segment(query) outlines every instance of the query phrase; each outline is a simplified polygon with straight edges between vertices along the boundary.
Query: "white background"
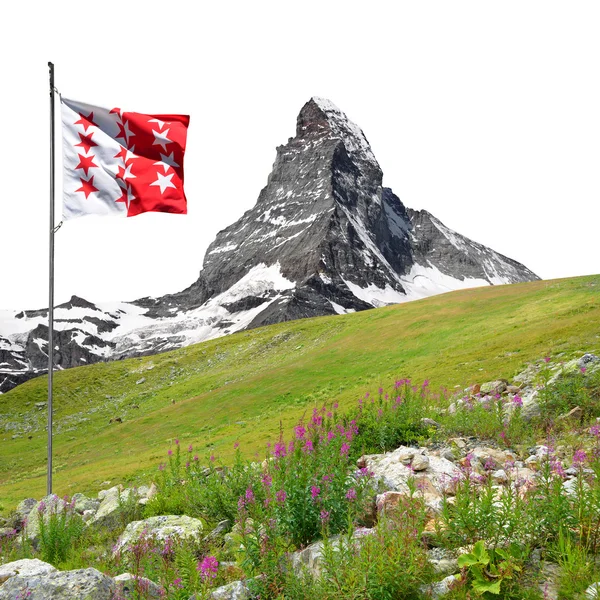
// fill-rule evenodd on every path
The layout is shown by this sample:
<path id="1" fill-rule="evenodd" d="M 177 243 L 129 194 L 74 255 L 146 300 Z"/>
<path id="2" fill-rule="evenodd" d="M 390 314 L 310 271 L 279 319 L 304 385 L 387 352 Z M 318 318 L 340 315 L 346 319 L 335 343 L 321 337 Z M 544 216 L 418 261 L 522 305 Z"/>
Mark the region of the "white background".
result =
<path id="1" fill-rule="evenodd" d="M 55 1 L 43 3 L 18 2 L 2 8 L 0 123 L 0 308 L 37 308 L 47 305 L 48 219 L 48 60 L 55 62 L 57 87 L 66 96 L 89 103 L 146 113 L 175 112 L 191 114 L 185 169 L 188 216 L 148 214 L 129 219 L 88 217 L 67 222 L 56 235 L 56 302 L 63 302 L 74 293 L 92 301 L 127 300 L 182 290 L 197 278 L 206 248 L 217 232 L 252 207 L 271 170 L 276 147 L 294 135 L 296 115 L 313 94 L 329 98 L 363 129 L 383 170 L 385 181 L 408 207 L 429 210 L 446 225 L 525 264 L 545 279 L 600 272 L 600 2 L 488 1 L 358 2 L 329 0 L 226 2 Z M 60 171 L 57 189 L 57 222 L 60 218 Z"/>

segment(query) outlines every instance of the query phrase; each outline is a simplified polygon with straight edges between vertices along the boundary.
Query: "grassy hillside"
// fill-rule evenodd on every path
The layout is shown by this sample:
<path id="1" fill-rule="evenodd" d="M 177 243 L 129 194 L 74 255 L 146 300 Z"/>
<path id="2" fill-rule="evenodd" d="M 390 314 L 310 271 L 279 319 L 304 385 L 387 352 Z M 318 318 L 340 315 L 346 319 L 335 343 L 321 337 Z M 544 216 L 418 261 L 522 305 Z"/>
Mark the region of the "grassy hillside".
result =
<path id="1" fill-rule="evenodd" d="M 432 386 L 461 386 L 502 376 L 510 378 L 529 361 L 563 352 L 566 357 L 586 351 L 600 352 L 600 275 L 459 291 L 419 301 L 355 314 L 290 322 L 241 333 L 156 356 L 88 366 L 57 373 L 55 379 L 54 491 L 59 494 L 97 490 L 108 483 L 151 478 L 173 437 L 193 446 L 201 456 L 215 454 L 226 460 L 236 439 L 247 452 L 263 454 L 265 442 L 278 436 L 280 424 L 287 430 L 312 406 L 335 400 L 343 407 L 365 393 L 388 385 L 398 378 L 429 379 Z M 25 496 L 41 497 L 45 492 L 46 410 L 35 405 L 46 401 L 47 379 L 37 378 L 0 397 L 0 510 L 8 511 Z M 119 416 L 121 423 L 108 423 Z"/>

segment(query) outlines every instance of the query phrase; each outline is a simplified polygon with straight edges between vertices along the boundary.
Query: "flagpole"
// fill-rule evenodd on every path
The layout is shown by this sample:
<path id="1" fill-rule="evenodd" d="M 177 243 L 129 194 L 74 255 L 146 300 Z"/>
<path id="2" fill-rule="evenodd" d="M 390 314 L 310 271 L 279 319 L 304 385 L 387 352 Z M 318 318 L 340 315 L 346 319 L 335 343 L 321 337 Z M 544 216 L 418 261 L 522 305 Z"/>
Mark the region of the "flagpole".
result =
<path id="1" fill-rule="evenodd" d="M 50 210 L 49 233 L 49 280 L 48 343 L 48 420 L 47 429 L 48 433 L 47 452 L 47 495 L 52 494 L 52 450 L 53 400 L 53 356 L 54 342 L 53 338 L 54 306 L 54 246 L 55 224 L 55 184 L 54 180 L 55 166 L 54 150 L 55 146 L 55 123 L 54 94 L 55 90 L 54 83 L 54 64 L 48 61 L 50 85 Z"/>

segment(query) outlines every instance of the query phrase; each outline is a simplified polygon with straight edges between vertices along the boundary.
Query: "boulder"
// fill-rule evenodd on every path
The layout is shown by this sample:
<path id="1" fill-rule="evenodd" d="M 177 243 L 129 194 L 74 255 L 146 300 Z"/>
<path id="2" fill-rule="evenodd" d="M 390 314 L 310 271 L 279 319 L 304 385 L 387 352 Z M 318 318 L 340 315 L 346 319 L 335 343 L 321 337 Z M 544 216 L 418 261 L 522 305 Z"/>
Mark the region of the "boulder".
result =
<path id="1" fill-rule="evenodd" d="M 26 598 L 30 600 L 113 600 L 116 590 L 116 585 L 113 579 L 93 568 L 68 571 L 57 571 L 35 575 L 17 575 L 9 579 L 0 588 L 0 600 L 20 600 Z"/>
<path id="2" fill-rule="evenodd" d="M 201 534 L 203 526 L 200 520 L 186 516 L 172 515 L 163 515 L 129 523 L 115 545 L 113 551 L 115 552 L 127 552 L 132 544 L 134 544 L 144 536 L 160 542 L 164 541 L 168 538 L 174 538 L 199 542 L 201 539 Z"/>
<path id="3" fill-rule="evenodd" d="M 137 598 L 136 593 L 139 590 L 141 596 L 150 600 L 159 600 L 165 596 L 161 587 L 149 579 L 142 577 L 137 577 L 129 573 L 124 573 L 114 578 L 118 592 L 122 598 Z"/>
<path id="4" fill-rule="evenodd" d="M 0 566 L 0 585 L 12 577 L 16 576 L 27 577 L 45 574 L 53 572 L 57 570 L 54 566 L 38 559 L 21 559 Z"/>
<path id="5" fill-rule="evenodd" d="M 156 488 L 154 485 L 150 486 L 142 486 L 139 488 L 123 488 L 120 484 L 107 490 L 101 490 L 98 494 L 98 498 L 101 502 L 93 518 L 88 521 L 87 524 L 113 529 L 122 526 L 122 518 L 124 511 L 125 505 L 134 502 L 142 505 L 146 504 L 151 497 L 156 494 Z"/>
<path id="6" fill-rule="evenodd" d="M 444 494 L 453 494 L 453 487 L 452 482 L 461 476 L 461 472 L 457 465 L 446 459 L 431 454 L 424 448 L 419 451 L 402 446 L 393 452 L 380 455 L 368 455 L 364 457 L 365 464 L 374 475 L 374 480 L 378 482 L 389 491 L 394 491 L 409 494 L 408 479 L 413 479 L 418 489 L 422 492 L 426 506 L 434 512 L 439 512 L 441 505 L 441 499 Z M 403 461 L 410 452 L 414 453 L 412 461 L 418 456 L 427 458 L 428 462 L 427 468 L 416 473 L 411 465 L 405 465 Z"/>
<path id="7" fill-rule="evenodd" d="M 245 581 L 235 581 L 221 587 L 214 589 L 209 597 L 213 600 L 248 600 L 250 597 L 250 592 Z"/>
<path id="8" fill-rule="evenodd" d="M 309 571 L 313 576 L 317 577 L 320 575 L 322 554 L 324 545 L 323 541 L 317 541 L 300 551 L 294 552 L 291 556 L 291 561 L 292 567 L 296 573 L 300 574 L 305 569 Z M 371 534 L 374 530 L 366 528 L 358 528 L 354 531 L 353 538 L 353 543 L 359 544 L 364 537 Z M 332 548 L 338 548 L 340 543 L 340 535 L 336 535 L 329 538 L 328 541 Z"/>
<path id="9" fill-rule="evenodd" d="M 66 501 L 54 494 L 45 497 L 31 509 L 26 519 L 25 534 L 28 539 L 36 546 L 39 540 L 40 522 L 40 518 L 43 513 L 44 522 L 47 522 L 51 514 L 56 513 L 60 513 L 67 509 L 68 505 Z"/>
<path id="10" fill-rule="evenodd" d="M 417 453 L 413 458 L 411 465 L 413 471 L 417 472 L 424 471 L 428 468 L 430 463 L 429 459 L 427 455 Z"/>
<path id="11" fill-rule="evenodd" d="M 488 394 L 492 395 L 496 394 L 500 394 L 506 390 L 507 386 L 507 382 L 504 380 L 496 380 L 481 384 L 480 389 L 481 396 Z"/>
<path id="12" fill-rule="evenodd" d="M 428 595 L 429 598 L 436 599 L 441 598 L 449 593 L 457 582 L 457 578 L 453 575 L 449 575 L 442 580 L 428 585 L 426 585 L 421 587 L 421 592 Z"/>
<path id="13" fill-rule="evenodd" d="M 77 513 L 82 514 L 87 511 L 92 511 L 96 512 L 100 505 L 100 501 L 97 499 L 92 499 L 80 493 L 77 493 L 72 496 L 72 501 L 74 509 Z"/>

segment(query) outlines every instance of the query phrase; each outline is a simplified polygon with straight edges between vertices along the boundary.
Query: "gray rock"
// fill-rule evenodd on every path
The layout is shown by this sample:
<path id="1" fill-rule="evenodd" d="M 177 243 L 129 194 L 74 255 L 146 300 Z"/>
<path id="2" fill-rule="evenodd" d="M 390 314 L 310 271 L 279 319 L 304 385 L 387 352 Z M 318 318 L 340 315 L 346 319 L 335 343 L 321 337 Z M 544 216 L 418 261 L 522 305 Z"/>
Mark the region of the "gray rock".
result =
<path id="1" fill-rule="evenodd" d="M 158 600 L 163 598 L 162 588 L 158 585 L 149 579 L 142 577 L 137 578 L 133 575 L 129 573 L 124 573 L 114 578 L 119 593 L 125 598 L 136 598 L 136 589 L 141 593 L 143 597 L 149 600 Z"/>
<path id="2" fill-rule="evenodd" d="M 16 576 L 27 577 L 45 574 L 53 572 L 57 570 L 54 566 L 38 559 L 21 559 L 0 566 L 0 585 L 12 577 Z"/>
<path id="3" fill-rule="evenodd" d="M 112 578 L 92 568 L 67 571 L 56 571 L 49 573 L 30 576 L 23 576 L 19 575 L 12 577 L 0 587 L 0 600 L 47 600 L 112 600 L 116 591 L 116 584 Z"/>
<path id="4" fill-rule="evenodd" d="M 93 499 L 86 496 L 80 493 L 77 493 L 72 496 L 72 501 L 74 505 L 74 510 L 81 514 L 87 511 L 97 511 L 101 503 L 98 499 Z"/>
<path id="5" fill-rule="evenodd" d="M 245 581 L 235 581 L 226 585 L 219 587 L 212 591 L 211 596 L 212 600 L 249 600 L 250 596 L 250 592 Z"/>
<path id="6" fill-rule="evenodd" d="M 593 600 L 597 600 L 600 596 L 600 582 L 594 582 L 586 589 L 585 594 L 586 599 Z"/>
<path id="7" fill-rule="evenodd" d="M 115 545 L 114 552 L 127 552 L 132 544 L 138 541 L 142 536 L 151 537 L 158 541 L 162 542 L 168 538 L 177 538 L 185 540 L 200 541 L 203 526 L 200 520 L 186 516 L 170 515 L 163 515 L 129 523 Z"/>
<path id="8" fill-rule="evenodd" d="M 411 464 L 413 471 L 417 472 L 421 471 L 425 471 L 429 467 L 430 461 L 427 455 L 421 454 L 415 454 Z"/>
<path id="9" fill-rule="evenodd" d="M 450 592 L 452 588 L 457 581 L 456 577 L 453 575 L 449 575 L 442 580 L 433 584 L 427 585 L 421 587 L 421 592 L 425 594 L 429 594 L 432 599 L 436 599 L 441 598 Z"/>
<path id="10" fill-rule="evenodd" d="M 481 384 L 480 391 L 482 395 L 490 394 L 491 395 L 495 394 L 499 394 L 505 391 L 507 387 L 507 382 L 503 380 L 496 380 Z"/>
<path id="11" fill-rule="evenodd" d="M 230 519 L 226 519 L 219 522 L 215 528 L 206 536 L 203 541 L 208 542 L 215 541 L 220 537 L 224 535 L 231 530 L 232 525 Z"/>
<path id="12" fill-rule="evenodd" d="M 46 523 L 52 513 L 60 513 L 67 509 L 68 505 L 63 499 L 54 494 L 45 497 L 32 508 L 27 517 L 27 523 L 25 529 L 25 535 L 35 546 L 38 541 L 40 529 L 40 518 L 43 514 L 43 517 Z"/>
<path id="13" fill-rule="evenodd" d="M 600 358 L 594 354 L 590 353 L 586 353 L 577 361 L 577 365 L 581 368 L 582 367 L 587 367 L 595 363 L 600 364 Z"/>
<path id="14" fill-rule="evenodd" d="M 15 511 L 21 518 L 21 520 L 25 519 L 29 514 L 34 507 L 36 506 L 37 502 L 34 498 L 27 498 L 20 502 L 17 507 Z"/>

